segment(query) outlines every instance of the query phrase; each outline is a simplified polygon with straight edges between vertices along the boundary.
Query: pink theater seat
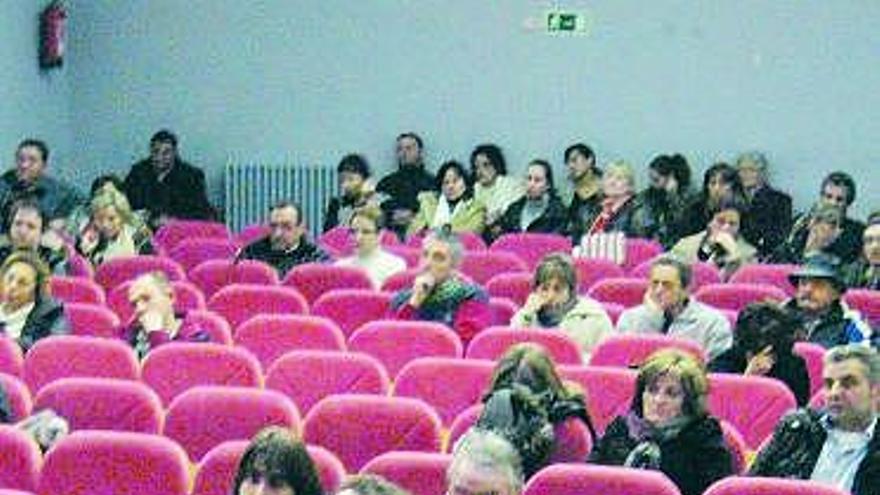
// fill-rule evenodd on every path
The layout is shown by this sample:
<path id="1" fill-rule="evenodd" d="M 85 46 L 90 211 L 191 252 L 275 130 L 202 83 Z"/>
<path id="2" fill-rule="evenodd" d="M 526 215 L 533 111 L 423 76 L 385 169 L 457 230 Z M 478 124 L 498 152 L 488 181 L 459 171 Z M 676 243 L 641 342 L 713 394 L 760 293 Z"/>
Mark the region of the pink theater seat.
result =
<path id="1" fill-rule="evenodd" d="M 560 375 L 564 380 L 576 383 L 585 392 L 587 400 L 587 406 L 597 432 L 601 435 L 609 423 L 619 415 L 625 414 L 629 411 L 636 384 L 637 372 L 629 369 L 591 366 L 559 366 Z"/>
<path id="2" fill-rule="evenodd" d="M 613 366 L 629 368 L 638 368 L 652 353 L 665 348 L 675 348 L 689 353 L 702 362 L 706 363 L 706 354 L 701 345 L 695 341 L 658 334 L 615 334 L 604 339 L 594 349 L 591 355 L 589 364 L 593 366 Z"/>
<path id="3" fill-rule="evenodd" d="M 361 473 L 367 473 L 380 476 L 406 490 L 413 495 L 438 495 L 446 493 L 446 472 L 452 460 L 452 456 L 448 454 L 421 452 L 392 451 L 380 455 L 372 459 L 361 469 Z"/>
<path id="4" fill-rule="evenodd" d="M 103 288 L 91 279 L 81 277 L 63 276 L 53 275 L 50 279 L 49 291 L 53 298 L 64 303 L 87 303 L 101 305 L 105 304 L 105 296 Z"/>
<path id="5" fill-rule="evenodd" d="M 59 441 L 47 454 L 41 473 L 37 494 L 47 495 L 187 495 L 189 487 L 189 464 L 184 450 L 171 440 L 160 436 L 128 432 L 96 431 L 78 431 Z"/>
<path id="6" fill-rule="evenodd" d="M 842 296 L 845 303 L 851 308 L 859 311 L 865 321 L 870 323 L 874 327 L 880 326 L 880 291 L 876 290 L 862 289 L 850 289 Z"/>
<path id="7" fill-rule="evenodd" d="M 751 303 L 769 300 L 776 302 L 781 302 L 789 298 L 783 290 L 771 285 L 757 284 L 743 284 L 727 283 L 725 284 L 710 284 L 702 287 L 693 295 L 697 300 L 720 309 L 725 309 L 739 312 Z"/>
<path id="8" fill-rule="evenodd" d="M 221 316 L 213 312 L 206 310 L 192 310 L 187 312 L 184 317 L 184 321 L 187 325 L 191 324 L 207 335 L 210 342 L 228 345 L 232 345 L 232 331 L 230 326 L 226 320 Z"/>
<path id="9" fill-rule="evenodd" d="M 679 491 L 675 484 L 659 471 L 605 466 L 579 463 L 575 464 L 559 464 L 548 466 L 537 473 L 527 482 L 523 495 L 577 495 L 590 494 L 615 495 L 679 495 Z"/>
<path id="10" fill-rule="evenodd" d="M 510 299 L 503 297 L 491 297 L 489 300 L 489 305 L 493 315 L 493 324 L 501 326 L 509 325 L 518 308 L 518 306 Z"/>
<path id="11" fill-rule="evenodd" d="M 820 409 L 825 407 L 826 403 L 824 393 L 824 388 L 822 388 L 813 395 L 810 399 L 809 403 L 809 407 L 816 409 Z"/>
<path id="12" fill-rule="evenodd" d="M 602 258 L 591 258 L 579 257 L 574 259 L 578 285 L 578 292 L 582 294 L 586 294 L 591 286 L 600 280 L 611 278 L 620 278 L 625 276 L 624 270 L 611 260 Z"/>
<path id="13" fill-rule="evenodd" d="M 750 454 L 750 450 L 743 437 L 737 428 L 728 422 L 722 420 L 720 423 L 725 443 L 732 455 L 734 463 L 734 470 L 737 474 L 745 472 L 748 466 L 748 459 Z"/>
<path id="14" fill-rule="evenodd" d="M 421 259 L 421 249 L 417 248 L 409 247 L 402 245 L 390 245 L 384 246 L 384 250 L 401 258 L 405 261 L 408 269 L 410 269 L 418 267 Z"/>
<path id="15" fill-rule="evenodd" d="M 582 364 L 581 352 L 578 344 L 562 332 L 549 329 L 525 328 L 516 328 L 505 326 L 489 327 L 478 333 L 470 343 L 466 353 L 466 358 L 473 359 L 497 360 L 511 347 L 517 344 L 527 342 L 538 344 L 546 350 L 557 364 Z"/>
<path id="16" fill-rule="evenodd" d="M 491 297 L 501 297 L 506 298 L 521 306 L 525 303 L 533 288 L 533 278 L 530 272 L 514 272 L 498 274 L 486 283 L 486 289 Z"/>
<path id="17" fill-rule="evenodd" d="M 169 252 L 182 242 L 189 239 L 200 238 L 229 239 L 230 233 L 227 227 L 223 223 L 205 221 L 191 220 L 171 220 L 162 225 L 155 234 L 153 238 L 154 245 L 159 249 Z"/>
<path id="18" fill-rule="evenodd" d="M 143 381 L 156 392 L 163 404 L 169 404 L 174 398 L 190 388 L 201 385 L 223 385 L 247 387 L 261 387 L 262 381 L 259 362 L 247 349 L 212 343 L 168 343 L 149 352 L 142 365 Z"/>
<path id="19" fill-rule="evenodd" d="M 796 290 L 787 277 L 793 272 L 798 269 L 798 265 L 790 264 L 759 264 L 755 263 L 742 266 L 731 276 L 727 282 L 741 284 L 754 284 L 771 285 L 781 289 L 789 296 L 793 296 Z"/>
<path id="20" fill-rule="evenodd" d="M 196 266 L 188 272 L 188 279 L 199 288 L 208 299 L 225 286 L 233 284 L 245 284 L 275 286 L 279 284 L 279 277 L 274 268 L 264 262 L 253 260 L 241 260 L 237 262 L 226 260 L 208 260 Z"/>
<path id="21" fill-rule="evenodd" d="M 48 408 L 53 410 L 69 422 L 71 430 L 103 430 L 126 431 L 156 434 L 160 433 L 163 414 L 162 405 L 154 392 L 144 384 L 131 381 L 103 378 L 62 378 L 51 383 L 42 388 L 35 398 L 35 405 L 37 410 Z"/>
<path id="22" fill-rule="evenodd" d="M 345 256 L 351 255 L 354 251 L 356 247 L 355 240 L 348 225 L 339 225 L 320 235 L 318 239 L 318 244 L 322 247 L 327 248 L 331 251 L 340 255 Z M 380 231 L 380 242 L 382 246 L 393 246 L 400 245 L 400 241 L 393 232 L 386 230 Z"/>
<path id="23" fill-rule="evenodd" d="M 368 355 L 354 352 L 349 353 L 328 351 L 303 350 L 287 352 L 268 369 L 266 380 L 266 388 L 279 391 L 291 399 L 305 415 L 317 402 L 330 395 L 346 393 L 359 394 L 387 395 L 390 388 L 390 380 L 383 366 L 374 358 Z"/>
<path id="24" fill-rule="evenodd" d="M 11 489 L 6 489 L 0 488 L 0 495 L 36 495 L 32 492 L 28 491 L 17 490 Z"/>
<path id="25" fill-rule="evenodd" d="M 479 251 L 469 251 L 464 253 L 459 270 L 466 274 L 477 283 L 484 286 L 492 277 L 502 273 L 509 273 L 524 272 L 528 271 L 526 264 L 516 255 L 512 253 L 504 251 L 490 251 L 483 250 Z"/>
<path id="26" fill-rule="evenodd" d="M 796 402 L 792 393 L 784 383 L 771 378 L 718 373 L 709 375 L 710 383 L 708 402 L 708 410 L 718 418 L 729 422 L 741 432 L 746 443 L 752 449 L 756 448 L 764 438 L 770 435 L 781 417 L 790 410 L 796 408 Z"/>
<path id="27" fill-rule="evenodd" d="M 17 422 L 29 416 L 32 411 L 32 401 L 30 392 L 26 384 L 17 377 L 0 372 L 0 388 L 6 395 L 9 404 L 11 416 L 9 423 Z"/>
<path id="28" fill-rule="evenodd" d="M 93 279 L 95 275 L 95 270 L 89 260 L 78 254 L 73 253 L 68 257 L 69 269 L 69 275 L 73 277 L 82 278 Z"/>
<path id="29" fill-rule="evenodd" d="M 395 379 L 394 396 L 419 398 L 432 406 L 439 415 L 444 425 L 449 425 L 462 411 L 475 404 L 479 403 L 484 393 L 488 390 L 495 364 L 491 361 L 442 358 L 422 358 L 413 361 L 403 368 Z"/>
<path id="30" fill-rule="evenodd" d="M 357 328 L 366 323 L 386 317 L 389 311 L 392 294 L 361 289 L 340 289 L 330 291 L 320 296 L 312 306 L 312 314 L 328 318 L 333 321 L 339 326 L 346 338 L 352 334 Z"/>
<path id="31" fill-rule="evenodd" d="M 296 289 L 289 287 L 245 284 L 232 284 L 220 290 L 212 296 L 208 302 L 208 309 L 222 316 L 228 321 L 232 328 L 236 328 L 253 316 L 260 314 L 309 314 L 307 301 Z"/>
<path id="32" fill-rule="evenodd" d="M 45 338 L 37 342 L 30 350 L 25 358 L 24 367 L 24 379 L 33 393 L 37 393 L 43 386 L 59 378 L 74 377 L 98 377 L 137 380 L 139 376 L 139 366 L 133 350 L 126 343 L 117 340 L 91 337 L 65 335 Z"/>
<path id="33" fill-rule="evenodd" d="M 377 358 L 385 367 L 390 375 L 394 376 L 409 362 L 416 358 L 429 356 L 457 358 L 463 356 L 463 347 L 458 335 L 452 330 L 439 322 L 381 320 L 367 323 L 354 332 L 349 339 L 348 346 L 351 351 L 362 352 Z"/>
<path id="34" fill-rule="evenodd" d="M 23 490 L 36 490 L 42 461 L 40 449 L 29 434 L 10 425 L 0 425 L 0 452 L 2 452 L 2 459 L 0 459 L 0 487 Z"/>
<path id="35" fill-rule="evenodd" d="M 795 342 L 793 350 L 794 353 L 804 359 L 809 377 L 810 385 L 810 396 L 821 390 L 823 383 L 823 378 L 822 373 L 824 364 L 823 362 L 826 349 L 820 345 L 807 342 Z"/>
<path id="36" fill-rule="evenodd" d="M 70 303 L 64 305 L 64 309 L 65 315 L 70 325 L 72 335 L 88 336 L 110 338 L 116 338 L 119 336 L 120 320 L 114 312 L 102 305 L 98 305 L 86 303 Z"/>
<path id="37" fill-rule="evenodd" d="M 692 274 L 689 288 L 694 291 L 705 285 L 722 283 L 721 274 L 717 267 L 710 263 L 699 262 L 691 264 Z M 654 260 L 650 259 L 633 268 L 628 272 L 628 276 L 648 279 L 650 276 L 650 270 Z"/>
<path id="38" fill-rule="evenodd" d="M 262 239 L 270 235 L 271 231 L 270 226 L 263 224 L 251 224 L 246 226 L 233 236 L 237 245 L 244 246 Z"/>
<path id="39" fill-rule="evenodd" d="M 181 241 L 167 252 L 167 256 L 181 264 L 184 270 L 188 271 L 203 262 L 209 260 L 217 259 L 222 260 L 230 260 L 234 258 L 239 249 L 237 244 L 232 240 L 228 238 L 190 238 Z"/>
<path id="40" fill-rule="evenodd" d="M 268 425 L 288 428 L 298 435 L 301 429 L 299 410 L 287 397 L 275 391 L 251 388 L 224 386 L 199 386 L 182 393 L 172 401 L 168 408 L 163 431 L 163 435 L 179 443 L 194 462 L 198 461 L 212 448 L 227 440 L 245 440 L 251 438 Z"/>
<path id="41" fill-rule="evenodd" d="M 181 265 L 172 259 L 160 256 L 150 255 L 138 255 L 113 258 L 99 265 L 96 271 L 95 280 L 108 292 L 118 285 L 148 272 L 159 271 L 164 272 L 170 281 L 185 280 L 185 273 Z"/>
<path id="42" fill-rule="evenodd" d="M 200 289 L 195 285 L 189 282 L 183 281 L 175 281 L 171 283 L 174 299 L 174 308 L 177 313 L 184 313 L 194 310 L 204 310 L 206 306 L 205 298 Z M 128 292 L 134 281 L 129 280 L 109 290 L 107 297 L 107 305 L 124 322 L 130 321 L 134 313 L 134 309 L 128 298 Z"/>
<path id="43" fill-rule="evenodd" d="M 626 309 L 623 305 L 616 303 L 607 302 L 603 302 L 602 305 L 609 317 L 614 325 L 616 325 L 618 321 L 620 316 Z"/>
<path id="44" fill-rule="evenodd" d="M 304 315 L 276 315 L 257 315 L 240 325 L 235 333 L 235 343 L 253 353 L 261 363 L 263 370 L 268 370 L 272 363 L 288 351 L 297 350 L 317 350 L 344 351 L 346 347 L 345 338 L 342 332 L 334 322 L 323 317 Z"/>
<path id="45" fill-rule="evenodd" d="M 509 233 L 501 236 L 492 243 L 489 250 L 510 252 L 521 258 L 529 269 L 533 269 L 545 255 L 556 252 L 570 253 L 572 249 L 571 240 L 567 237 L 555 234 L 535 233 Z"/>
<path id="46" fill-rule="evenodd" d="M 326 292 L 337 289 L 358 289 L 369 290 L 373 289 L 372 281 L 364 270 L 360 268 L 313 263 L 295 266 L 283 279 L 282 285 L 295 288 L 304 296 L 310 305 Z"/>
<path id="47" fill-rule="evenodd" d="M 488 249 L 485 242 L 480 235 L 473 232 L 466 231 L 462 231 L 456 233 L 464 251 L 480 251 Z M 406 246 L 421 251 L 425 237 L 429 234 L 427 230 L 411 236 L 407 239 Z"/>
<path id="48" fill-rule="evenodd" d="M 18 377 L 22 376 L 24 367 L 24 357 L 21 349 L 17 342 L 5 336 L 0 336 L 0 373 L 6 373 Z"/>
<path id="49" fill-rule="evenodd" d="M 648 280 L 640 278 L 625 277 L 623 278 L 609 278 L 603 279 L 597 282 L 588 290 L 588 296 L 603 303 L 607 302 L 619 304 L 627 308 L 637 306 L 641 304 L 648 286 Z"/>
<path id="50" fill-rule="evenodd" d="M 419 400 L 407 398 L 344 394 L 327 397 L 315 405 L 305 418 L 303 439 L 308 443 L 320 445 L 337 455 L 348 472 L 357 472 L 370 460 L 380 454 L 394 450 L 440 452 L 440 419 L 430 406 Z"/>
<path id="51" fill-rule="evenodd" d="M 702 495 L 838 495 L 848 495 L 849 492 L 819 483 L 807 480 L 801 480 L 759 477 L 728 477 L 714 483 Z"/>
<path id="52" fill-rule="evenodd" d="M 625 245 L 625 259 L 623 265 L 624 270 L 628 271 L 637 266 L 660 255 L 663 251 L 662 245 L 658 242 L 651 239 L 631 238 L 627 238 Z"/>
<path id="53" fill-rule="evenodd" d="M 404 271 L 396 273 L 386 278 L 381 287 L 381 290 L 385 292 L 394 293 L 411 287 L 414 280 L 421 272 L 418 268 L 412 268 Z"/>

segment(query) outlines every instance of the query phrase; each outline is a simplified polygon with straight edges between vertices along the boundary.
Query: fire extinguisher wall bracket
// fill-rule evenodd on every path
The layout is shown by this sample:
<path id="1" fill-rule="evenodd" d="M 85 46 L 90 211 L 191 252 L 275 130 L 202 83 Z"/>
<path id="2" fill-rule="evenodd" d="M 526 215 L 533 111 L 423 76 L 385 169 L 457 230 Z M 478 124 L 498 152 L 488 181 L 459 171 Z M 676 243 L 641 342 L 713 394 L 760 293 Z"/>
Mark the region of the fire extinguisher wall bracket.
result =
<path id="1" fill-rule="evenodd" d="M 40 16 L 40 36 L 39 57 L 40 67 L 44 69 L 54 68 L 62 66 L 63 62 L 65 39 L 65 26 L 67 15 L 67 11 L 62 1 L 55 0 L 44 9 Z"/>

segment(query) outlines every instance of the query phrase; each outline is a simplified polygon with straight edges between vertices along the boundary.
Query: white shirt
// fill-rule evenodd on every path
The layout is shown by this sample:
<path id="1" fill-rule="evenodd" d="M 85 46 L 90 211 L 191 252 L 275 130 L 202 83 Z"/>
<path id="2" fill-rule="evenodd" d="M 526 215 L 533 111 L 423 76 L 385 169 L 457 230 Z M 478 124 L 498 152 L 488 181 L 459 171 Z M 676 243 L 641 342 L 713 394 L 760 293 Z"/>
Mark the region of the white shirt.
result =
<path id="1" fill-rule="evenodd" d="M 23 306 L 17 310 L 7 313 L 0 304 L 0 320 L 3 324 L 3 329 L 6 336 L 13 340 L 18 340 L 29 315 L 35 306 L 33 302 Z"/>
<path id="2" fill-rule="evenodd" d="M 348 257 L 335 261 L 336 266 L 348 266 L 360 268 L 364 270 L 372 281 L 375 288 L 380 288 L 386 279 L 392 275 L 406 270 L 406 262 L 401 258 L 385 251 L 378 247 L 374 252 L 362 257 L 358 255 Z"/>
<path id="3" fill-rule="evenodd" d="M 505 176 L 497 176 L 492 186 L 486 187 L 479 183 L 475 183 L 474 193 L 474 197 L 486 206 L 487 210 L 487 219 L 489 223 L 493 222 L 500 218 L 511 204 L 516 201 L 525 193 L 524 182 L 519 179 L 504 175 Z"/>
<path id="4" fill-rule="evenodd" d="M 857 470 L 868 451 L 868 445 L 872 438 L 878 421 L 876 416 L 866 430 L 858 432 L 845 431 L 835 428 L 828 423 L 824 421 L 827 432 L 827 437 L 813 471 L 810 479 L 847 491 L 851 491 Z"/>

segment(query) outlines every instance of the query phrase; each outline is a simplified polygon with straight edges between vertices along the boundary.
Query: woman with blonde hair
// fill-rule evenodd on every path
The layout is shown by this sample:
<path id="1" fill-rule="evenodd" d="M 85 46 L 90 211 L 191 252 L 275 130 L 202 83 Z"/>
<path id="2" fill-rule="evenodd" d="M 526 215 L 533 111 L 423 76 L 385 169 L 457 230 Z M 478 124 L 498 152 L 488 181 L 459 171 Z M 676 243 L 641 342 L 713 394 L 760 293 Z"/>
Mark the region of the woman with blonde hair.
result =
<path id="1" fill-rule="evenodd" d="M 583 236 L 607 233 L 621 232 L 628 237 L 648 237 L 650 215 L 642 198 L 636 194 L 635 174 L 630 164 L 622 160 L 618 160 L 610 163 L 606 168 L 602 178 L 602 189 L 601 198 L 594 208 L 584 210 L 579 217 L 575 218 L 569 228 L 574 241 L 577 245 Z"/>
<path id="2" fill-rule="evenodd" d="M 83 230 L 77 241 L 77 249 L 96 266 L 114 257 L 148 254 L 153 251 L 150 241 L 152 234 L 147 226 L 134 215 L 126 196 L 108 181 L 93 197 L 90 204 L 90 222 Z"/>

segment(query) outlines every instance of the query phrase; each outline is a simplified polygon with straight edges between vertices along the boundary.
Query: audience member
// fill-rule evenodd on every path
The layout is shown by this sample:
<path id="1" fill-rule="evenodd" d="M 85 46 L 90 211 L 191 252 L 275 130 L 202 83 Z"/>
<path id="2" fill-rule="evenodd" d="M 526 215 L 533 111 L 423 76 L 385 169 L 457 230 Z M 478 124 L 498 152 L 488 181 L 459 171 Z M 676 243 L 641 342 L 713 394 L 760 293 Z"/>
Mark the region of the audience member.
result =
<path id="1" fill-rule="evenodd" d="M 797 288 L 795 297 L 786 302 L 784 307 L 793 317 L 797 318 L 804 333 L 801 338 L 828 348 L 849 343 L 865 341 L 871 338 L 871 329 L 856 312 L 849 310 L 842 302 L 841 297 L 847 288 L 840 272 L 839 260 L 827 254 L 818 254 L 808 258 L 805 264 L 789 276 L 791 283 Z"/>
<path id="2" fill-rule="evenodd" d="M 729 320 L 721 312 L 690 297 L 688 289 L 691 279 L 691 266 L 669 254 L 654 260 L 650 270 L 649 286 L 642 305 L 627 309 L 621 315 L 617 324 L 617 330 L 622 333 L 656 333 L 689 339 L 701 344 L 712 360 L 731 347 L 733 339 Z"/>
<path id="3" fill-rule="evenodd" d="M 443 164 L 438 171 L 436 179 L 436 186 L 440 193 L 426 192 L 419 194 L 419 210 L 409 227 L 408 235 L 416 235 L 424 230 L 450 227 L 453 232 L 472 232 L 478 234 L 482 234 L 486 221 L 486 206 L 474 198 L 473 187 L 473 180 L 462 164 L 456 161 L 450 161 Z"/>
<path id="4" fill-rule="evenodd" d="M 601 200 L 593 209 L 583 208 L 579 211 L 584 215 L 576 219 L 574 224 L 570 225 L 570 229 L 573 239 L 576 244 L 580 242 L 582 236 L 616 232 L 621 232 L 629 237 L 645 237 L 648 233 L 650 213 L 646 211 L 640 197 L 635 194 L 635 179 L 633 171 L 629 164 L 623 161 L 615 161 L 608 166 L 603 174 Z"/>
<path id="5" fill-rule="evenodd" d="M 760 256 L 765 257 L 772 253 L 785 239 L 792 225 L 792 201 L 790 196 L 770 186 L 768 179 L 768 166 L 766 158 L 761 152 L 749 152 L 739 156 L 736 165 L 749 205 L 749 210 L 756 213 L 751 217 L 752 223 L 750 228 L 745 230 L 744 234 L 749 243 L 756 247 Z"/>
<path id="6" fill-rule="evenodd" d="M 278 272 L 279 276 L 284 277 L 288 271 L 298 265 L 306 263 L 329 261 L 329 256 L 317 246 L 306 239 L 305 228 L 301 207 L 293 202 L 283 201 L 273 206 L 270 211 L 269 222 L 271 231 L 269 235 L 244 247 L 238 257 L 240 259 L 252 259 L 264 262 L 274 267 Z"/>
<path id="7" fill-rule="evenodd" d="M 363 156 L 356 154 L 349 154 L 342 158 L 337 167 L 341 192 L 341 195 L 330 200 L 324 219 L 323 231 L 326 232 L 339 225 L 348 225 L 356 209 L 368 206 L 378 206 L 378 200 L 370 180 L 371 174 L 369 164 Z"/>
<path id="8" fill-rule="evenodd" d="M 683 220 L 686 205 L 693 200 L 691 189 L 691 170 L 685 158 L 681 154 L 659 155 L 654 158 L 649 165 L 650 186 L 641 192 L 641 200 L 650 216 L 646 225 L 646 235 L 658 241 L 667 249 L 679 240 L 676 228 Z"/>
<path id="9" fill-rule="evenodd" d="M 743 265 L 756 261 L 758 251 L 744 237 L 741 232 L 741 223 L 746 205 L 734 199 L 720 201 L 705 230 L 682 239 L 673 246 L 671 252 L 688 263 L 705 262 L 715 265 L 722 272 L 722 278 L 726 280 Z"/>
<path id="10" fill-rule="evenodd" d="M 125 195 L 115 188 L 111 182 L 94 195 L 90 203 L 91 221 L 83 230 L 77 240 L 77 249 L 95 266 L 117 257 L 153 253 L 151 241 L 152 233 L 146 225 L 132 212 Z"/>
<path id="11" fill-rule="evenodd" d="M 734 332 L 733 346 L 708 364 L 711 372 L 735 373 L 750 376 L 764 376 L 777 379 L 785 383 L 795 396 L 800 407 L 806 405 L 810 398 L 810 383 L 805 361 L 792 351 L 798 323 L 788 313 L 774 303 L 752 303 L 739 313 Z"/>
<path id="12" fill-rule="evenodd" d="M 371 474 L 356 474 L 348 477 L 342 484 L 335 495 L 411 495 L 408 491 L 379 476 Z"/>
<path id="13" fill-rule="evenodd" d="M 802 264 L 808 257 L 822 253 L 836 257 L 833 248 L 841 233 L 841 227 L 844 217 L 842 209 L 836 205 L 817 203 L 808 213 L 799 217 L 787 239 L 769 256 L 768 261 L 776 263 Z"/>
<path id="14" fill-rule="evenodd" d="M 44 262 L 34 253 L 27 251 L 17 251 L 6 258 L 0 266 L 0 334 L 17 342 L 25 353 L 39 340 L 48 336 L 69 333 L 69 328 L 63 306 L 49 295 L 48 289 L 50 273 Z"/>
<path id="15" fill-rule="evenodd" d="M 0 425 L 10 425 L 27 433 L 37 444 L 44 453 L 59 440 L 68 434 L 70 429 L 68 422 L 50 409 L 44 409 L 24 418 L 15 418 L 6 392 L 0 385 Z"/>
<path id="16" fill-rule="evenodd" d="M 0 175 L 0 218 L 4 229 L 8 227 L 11 216 L 11 209 L 14 203 L 26 199 L 36 202 L 49 222 L 47 226 L 57 230 L 63 230 L 65 219 L 81 200 L 79 192 L 69 184 L 45 174 L 49 159 L 49 147 L 42 141 L 34 139 L 25 139 L 18 145 L 15 157 L 17 167 Z"/>
<path id="17" fill-rule="evenodd" d="M 382 219 L 382 212 L 377 208 L 366 207 L 355 211 L 350 221 L 350 227 L 356 243 L 356 254 L 339 260 L 335 264 L 341 266 L 351 266 L 363 269 L 371 279 L 375 288 L 379 289 L 387 278 L 395 274 L 403 271 L 407 268 L 405 260 L 384 250 L 380 243 L 380 227 Z"/>
<path id="18" fill-rule="evenodd" d="M 800 409 L 785 416 L 777 426 L 770 441 L 758 454 L 750 470 L 750 475 L 789 478 L 807 479 L 830 485 L 854 495 L 880 495 L 880 431 L 877 427 L 878 407 L 880 403 L 880 358 L 876 350 L 857 344 L 833 347 L 825 355 L 823 371 L 824 397 L 826 405 L 825 409 Z"/>
<path id="19" fill-rule="evenodd" d="M 470 159 L 471 173 L 475 181 L 474 196 L 477 201 L 486 206 L 486 226 L 492 226 L 498 222 L 509 206 L 520 198 L 524 192 L 522 183 L 518 180 L 507 175 L 506 162 L 502 152 L 498 146 L 493 144 L 483 144 L 478 146 L 472 151 Z"/>
<path id="20" fill-rule="evenodd" d="M 433 231 L 423 240 L 423 250 L 421 263 L 422 271 L 414 280 L 412 288 L 401 291 L 392 299 L 392 314 L 396 319 L 437 321 L 446 324 L 456 331 L 465 345 L 470 342 L 474 335 L 491 324 L 492 316 L 488 303 L 488 297 L 481 287 L 464 281 L 456 271 L 462 257 L 462 247 L 458 238 L 447 230 Z"/>
<path id="21" fill-rule="evenodd" d="M 555 189 L 552 169 L 549 163 L 543 160 L 533 160 L 527 167 L 525 194 L 510 205 L 499 220 L 496 225 L 492 226 L 489 238 L 493 240 L 503 233 L 523 232 L 562 233 L 566 227 L 567 219 L 567 212 Z"/>
<path id="22" fill-rule="evenodd" d="M 699 495 L 715 481 L 733 474 L 733 459 L 725 443 L 719 422 L 707 410 L 708 381 L 705 370 L 695 358 L 681 351 L 666 349 L 654 353 L 639 368 L 635 392 L 629 412 L 614 419 L 590 454 L 589 461 L 602 464 L 659 470 L 677 485 L 683 495 Z"/>
<path id="23" fill-rule="evenodd" d="M 870 214 L 863 236 L 863 254 L 860 259 L 846 267 L 847 286 L 853 288 L 865 288 L 875 290 L 880 290 L 880 210 Z"/>
<path id="24" fill-rule="evenodd" d="M 497 433 L 476 428 L 472 428 L 460 438 L 454 447 L 452 461 L 447 472 L 448 489 L 446 495 L 472 495 L 476 494 L 509 495 L 521 495 L 524 482 L 520 458 L 515 448 L 505 439 Z"/>
<path id="25" fill-rule="evenodd" d="M 600 303 L 588 297 L 577 295 L 577 275 L 571 258 L 565 254 L 555 253 L 544 257 L 537 267 L 533 282 L 533 290 L 526 302 L 512 318 L 511 325 L 519 327 L 557 328 L 579 345 L 585 362 L 587 362 L 594 347 L 603 339 L 613 332 L 613 324 L 607 313 Z"/>
<path id="26" fill-rule="evenodd" d="M 48 236 L 44 237 L 47 226 L 47 220 L 37 203 L 31 199 L 23 199 L 13 204 L 10 211 L 10 221 L 5 238 L 0 239 L 0 260 L 4 260 L 15 251 L 26 251 L 35 253 L 47 266 L 53 275 L 67 275 L 70 269 L 66 249 L 61 245 L 50 247 L 44 241 Z"/>
<path id="27" fill-rule="evenodd" d="M 737 200 L 746 203 L 746 196 L 737 170 L 725 162 L 719 162 L 707 169 L 704 174 L 703 187 L 701 193 L 694 196 L 686 206 L 684 214 L 681 219 L 682 223 L 676 228 L 676 235 L 680 238 L 695 234 L 704 229 L 711 219 L 719 204 L 723 201 Z M 748 215 L 741 220 L 745 229 L 749 228 Z"/>
<path id="28" fill-rule="evenodd" d="M 178 138 L 169 130 L 159 130 L 150 139 L 150 156 L 134 164 L 124 180 L 124 191 L 133 210 L 147 209 L 150 226 L 156 228 L 170 218 L 185 219 L 210 220 L 214 218 L 214 210 L 207 198 L 204 172 L 180 158 L 178 151 Z"/>
<path id="29" fill-rule="evenodd" d="M 398 164 L 398 170 L 381 179 L 376 187 L 376 192 L 382 195 L 380 199 L 381 206 L 387 217 L 387 226 L 400 236 L 404 236 L 419 209 L 418 195 L 423 192 L 436 190 L 434 177 L 427 171 L 423 159 L 423 141 L 417 134 L 410 132 L 398 135 L 396 142 L 397 148 L 396 153 Z"/>
<path id="30" fill-rule="evenodd" d="M 577 143 L 568 147 L 564 153 L 564 160 L 567 166 L 569 179 L 572 183 L 573 191 L 571 202 L 568 208 L 568 225 L 572 226 L 577 224 L 599 205 L 601 200 L 602 179 L 602 171 L 597 167 L 596 156 L 590 147 L 582 143 Z"/>
<path id="31" fill-rule="evenodd" d="M 253 438 L 242 456 L 234 481 L 232 495 L 323 495 L 322 489 L 317 469 L 302 441 L 297 438 L 291 430 L 275 426 L 264 429 Z"/>
<path id="32" fill-rule="evenodd" d="M 99 176 L 92 181 L 90 188 L 89 197 L 87 201 L 80 202 L 67 218 L 65 234 L 67 238 L 73 240 L 91 223 L 91 200 L 106 186 L 111 185 L 118 191 L 124 191 L 124 181 L 113 173 Z M 139 217 L 141 223 L 145 223 L 143 219 Z"/>

